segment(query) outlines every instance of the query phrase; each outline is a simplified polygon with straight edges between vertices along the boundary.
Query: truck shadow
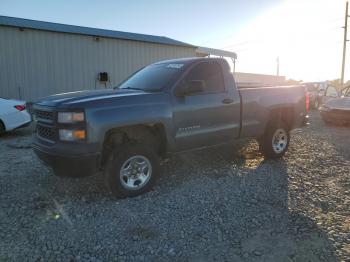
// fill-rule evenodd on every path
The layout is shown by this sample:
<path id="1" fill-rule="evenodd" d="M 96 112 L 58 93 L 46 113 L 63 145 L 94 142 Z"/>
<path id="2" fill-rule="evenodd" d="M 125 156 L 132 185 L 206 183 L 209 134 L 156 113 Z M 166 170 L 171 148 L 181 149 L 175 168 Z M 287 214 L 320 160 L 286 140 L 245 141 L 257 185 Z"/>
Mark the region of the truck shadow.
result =
<path id="1" fill-rule="evenodd" d="M 212 212 L 218 214 L 219 220 L 200 221 L 215 232 L 218 227 L 223 236 L 211 239 L 209 245 L 216 247 L 218 241 L 222 241 L 226 249 L 224 258 L 234 261 L 246 260 L 251 261 L 338 261 L 331 241 L 326 232 L 319 228 L 316 222 L 300 211 L 289 207 L 289 190 L 294 190 L 289 187 L 288 168 L 286 161 L 282 159 L 265 161 L 257 149 L 256 143 L 252 142 L 245 146 L 239 145 L 234 149 L 227 147 L 220 149 L 219 153 L 211 150 L 176 157 L 168 162 L 164 168 L 168 172 L 176 166 L 181 170 L 181 178 L 176 178 L 177 185 L 186 187 L 186 183 L 193 184 L 193 180 L 202 179 L 211 186 L 211 200 L 204 200 Z M 215 259 L 212 255 L 213 249 L 209 252 L 203 251 L 202 257 L 188 257 L 189 260 L 208 261 Z M 205 232 L 192 232 L 192 237 L 198 240 L 205 237 Z M 231 187 L 231 192 L 224 191 L 222 184 L 227 186 L 229 182 Z M 195 210 L 192 220 L 197 220 L 197 215 Z M 204 191 L 208 189 L 202 184 Z M 202 171 L 197 172 L 199 166 Z M 160 190 L 166 194 L 164 188 Z M 183 163 L 180 167 L 179 161 Z"/>
<path id="2" fill-rule="evenodd" d="M 53 196 L 58 197 L 64 195 L 64 199 L 58 199 L 59 203 L 76 201 L 77 204 L 93 208 L 92 212 L 98 216 L 99 205 L 109 212 L 132 218 L 134 227 L 128 225 L 121 233 L 117 223 L 125 223 L 125 219 L 116 220 L 111 229 L 116 232 L 135 249 L 143 245 L 156 245 L 161 241 L 168 246 L 175 246 L 175 250 L 183 250 L 178 261 L 323 261 L 338 261 L 332 243 L 325 232 L 317 226 L 314 220 L 306 216 L 303 212 L 289 206 L 291 194 L 290 193 L 288 164 L 283 159 L 265 161 L 262 155 L 258 152 L 256 143 L 251 142 L 243 146 L 227 147 L 175 156 L 162 164 L 162 174 L 154 191 L 142 196 L 121 200 L 116 200 L 106 193 L 101 176 L 82 179 L 62 179 L 54 177 L 47 178 L 46 182 L 57 185 L 51 192 L 47 192 L 47 198 Z M 178 211 L 169 216 L 168 209 Z M 186 238 L 187 247 L 181 246 Z M 154 221 L 167 221 L 155 225 Z M 184 205 L 184 201 L 191 201 L 189 205 Z M 152 217 L 147 216 L 152 209 Z M 193 191 L 197 196 L 192 199 Z M 158 256 L 151 260 L 160 260 Z M 116 201 L 119 207 L 114 206 Z"/>

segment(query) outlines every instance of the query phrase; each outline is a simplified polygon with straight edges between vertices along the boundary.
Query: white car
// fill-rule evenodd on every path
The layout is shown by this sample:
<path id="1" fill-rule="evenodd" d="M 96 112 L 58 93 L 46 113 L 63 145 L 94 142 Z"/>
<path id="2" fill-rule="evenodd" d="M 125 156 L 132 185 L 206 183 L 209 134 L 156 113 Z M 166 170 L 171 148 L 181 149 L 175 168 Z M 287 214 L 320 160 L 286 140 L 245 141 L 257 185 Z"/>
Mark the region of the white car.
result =
<path id="1" fill-rule="evenodd" d="M 0 98 L 0 135 L 8 131 L 25 126 L 26 125 L 31 122 L 31 117 L 29 113 L 27 112 L 25 103 L 24 101 L 4 99 L 5 98 Z"/>

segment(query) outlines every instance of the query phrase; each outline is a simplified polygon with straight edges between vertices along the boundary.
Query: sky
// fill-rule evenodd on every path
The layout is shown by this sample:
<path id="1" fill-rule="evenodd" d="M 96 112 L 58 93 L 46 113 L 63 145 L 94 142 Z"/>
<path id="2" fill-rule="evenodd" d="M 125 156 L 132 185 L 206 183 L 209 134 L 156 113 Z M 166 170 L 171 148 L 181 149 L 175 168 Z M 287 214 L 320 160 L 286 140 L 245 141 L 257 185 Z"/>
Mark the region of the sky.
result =
<path id="1" fill-rule="evenodd" d="M 277 62 L 277 56 L 280 62 L 280 74 L 292 79 L 307 81 L 320 81 L 340 78 L 343 40 L 345 8 L 345 0 L 204 0 L 179 0 L 173 1 L 151 0 L 74 0 L 47 1 L 41 0 L 0 0 L 0 15 L 19 17 L 52 22 L 131 32 L 165 36 L 195 45 L 226 50 L 236 52 L 238 56 L 236 71 L 245 72 L 271 74 L 276 74 Z M 350 47 L 348 47 L 345 78 L 350 79 Z"/>

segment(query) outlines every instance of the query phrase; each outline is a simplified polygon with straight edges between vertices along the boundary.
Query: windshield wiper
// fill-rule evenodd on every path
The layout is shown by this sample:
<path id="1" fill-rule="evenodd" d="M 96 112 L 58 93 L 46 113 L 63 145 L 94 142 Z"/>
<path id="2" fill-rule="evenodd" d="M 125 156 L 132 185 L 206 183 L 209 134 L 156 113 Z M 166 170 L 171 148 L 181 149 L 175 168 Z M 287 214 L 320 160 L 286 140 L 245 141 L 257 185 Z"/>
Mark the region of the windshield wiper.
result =
<path id="1" fill-rule="evenodd" d="M 117 88 L 120 89 L 126 89 L 135 90 L 146 91 L 140 88 L 134 87 L 128 87 L 130 86 L 123 88 Z"/>
<path id="2" fill-rule="evenodd" d="M 145 92 L 156 92 L 162 90 L 158 88 L 159 89 L 145 89 L 147 90 L 135 87 L 126 87 L 124 88 L 117 88 L 120 89 L 124 89 L 135 90 L 139 90 Z"/>

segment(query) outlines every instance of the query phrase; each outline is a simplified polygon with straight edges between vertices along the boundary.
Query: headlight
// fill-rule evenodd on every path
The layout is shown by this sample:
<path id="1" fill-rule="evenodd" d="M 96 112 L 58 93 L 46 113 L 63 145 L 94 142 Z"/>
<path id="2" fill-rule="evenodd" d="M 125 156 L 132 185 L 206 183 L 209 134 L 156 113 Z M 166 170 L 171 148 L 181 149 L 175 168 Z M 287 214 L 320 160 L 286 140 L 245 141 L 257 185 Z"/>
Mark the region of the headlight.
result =
<path id="1" fill-rule="evenodd" d="M 75 123 L 84 121 L 84 113 L 82 112 L 58 112 L 58 122 L 61 123 Z"/>
<path id="2" fill-rule="evenodd" d="M 63 141 L 73 141 L 84 140 L 86 137 L 86 131 L 84 130 L 74 130 L 60 129 L 59 132 L 59 139 Z"/>

